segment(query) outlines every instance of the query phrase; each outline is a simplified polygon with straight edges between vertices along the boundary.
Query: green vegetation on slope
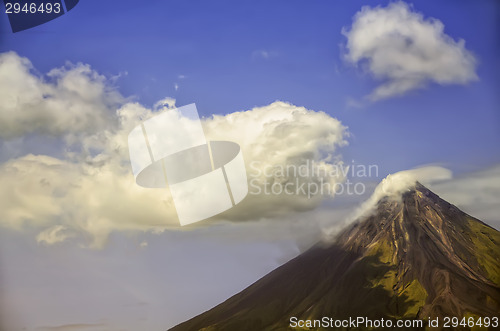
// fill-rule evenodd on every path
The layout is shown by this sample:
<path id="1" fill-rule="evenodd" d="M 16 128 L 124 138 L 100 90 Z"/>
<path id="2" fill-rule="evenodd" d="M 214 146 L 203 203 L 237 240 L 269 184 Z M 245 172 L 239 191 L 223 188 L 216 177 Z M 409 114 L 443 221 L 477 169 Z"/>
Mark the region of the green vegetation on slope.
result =
<path id="1" fill-rule="evenodd" d="M 500 232 L 499 232 L 480 223 L 475 220 L 469 220 L 468 222 L 472 231 L 470 233 L 473 244 L 478 249 L 476 256 L 480 265 L 484 270 L 490 280 L 498 286 L 500 286 Z"/>
<path id="2" fill-rule="evenodd" d="M 398 267 L 394 262 L 395 250 L 388 240 L 381 240 L 375 246 L 371 247 L 367 253 L 368 256 L 377 256 L 380 263 L 388 267 L 387 272 L 370 279 L 371 286 L 374 288 L 380 286 L 390 293 L 395 293 L 391 301 L 389 309 L 394 313 L 394 317 L 415 317 L 420 309 L 425 303 L 427 296 L 427 292 L 416 278 L 409 283 L 405 284 L 399 288 L 394 288 L 394 284 L 401 283 L 401 279 L 398 279 Z"/>

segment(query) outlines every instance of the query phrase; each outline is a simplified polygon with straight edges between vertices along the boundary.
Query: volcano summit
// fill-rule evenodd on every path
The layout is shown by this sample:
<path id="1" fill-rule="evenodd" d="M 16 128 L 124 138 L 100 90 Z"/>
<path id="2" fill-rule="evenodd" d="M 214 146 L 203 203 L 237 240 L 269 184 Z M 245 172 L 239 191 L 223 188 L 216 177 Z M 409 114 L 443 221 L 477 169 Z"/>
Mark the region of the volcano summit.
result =
<path id="1" fill-rule="evenodd" d="M 320 319 L 325 316 L 340 319 L 359 316 L 370 318 L 401 319 L 420 319 L 452 317 L 491 317 L 500 316 L 500 232 L 455 207 L 417 182 L 397 198 L 386 196 L 378 200 L 371 215 L 364 216 L 337 236 L 333 242 L 317 244 L 302 254 L 281 266 L 241 292 L 208 311 L 177 326 L 171 330 L 275 330 L 290 329 L 290 319 L 309 320 Z"/>

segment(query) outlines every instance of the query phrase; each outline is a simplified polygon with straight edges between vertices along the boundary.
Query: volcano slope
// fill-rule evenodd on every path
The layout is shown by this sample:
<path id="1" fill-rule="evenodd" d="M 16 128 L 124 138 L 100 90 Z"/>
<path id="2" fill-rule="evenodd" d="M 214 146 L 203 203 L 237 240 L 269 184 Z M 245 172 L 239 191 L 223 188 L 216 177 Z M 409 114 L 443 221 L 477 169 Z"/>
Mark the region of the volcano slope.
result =
<path id="1" fill-rule="evenodd" d="M 337 319 L 361 316 L 370 318 L 421 319 L 440 317 L 500 316 L 500 232 L 461 211 L 417 182 L 397 199 L 385 197 L 378 201 L 371 216 L 365 216 L 337 236 L 333 243 L 319 243 L 262 278 L 249 287 L 208 311 L 176 326 L 170 330 L 277 330 L 290 329 L 290 319 L 293 315 L 298 319 L 320 319 L 325 316 Z"/>

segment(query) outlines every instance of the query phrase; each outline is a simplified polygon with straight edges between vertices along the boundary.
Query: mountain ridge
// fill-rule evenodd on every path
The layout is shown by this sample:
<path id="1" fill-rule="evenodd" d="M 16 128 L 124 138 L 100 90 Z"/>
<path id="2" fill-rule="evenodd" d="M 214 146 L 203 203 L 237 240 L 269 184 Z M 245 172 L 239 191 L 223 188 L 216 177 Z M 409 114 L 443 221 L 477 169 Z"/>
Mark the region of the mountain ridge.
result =
<path id="1" fill-rule="evenodd" d="M 276 269 L 247 288 L 219 305 L 171 329 L 172 330 L 278 330 L 288 328 L 290 316 L 294 316 L 300 319 L 313 319 L 325 316 L 340 318 L 356 316 L 366 316 L 372 318 L 428 318 L 450 316 L 498 316 L 500 312 L 500 233 L 479 220 L 461 211 L 417 182 L 414 187 L 401 195 L 400 199 L 385 197 L 378 201 L 372 214 L 366 216 L 339 233 L 331 244 L 320 243 Z"/>

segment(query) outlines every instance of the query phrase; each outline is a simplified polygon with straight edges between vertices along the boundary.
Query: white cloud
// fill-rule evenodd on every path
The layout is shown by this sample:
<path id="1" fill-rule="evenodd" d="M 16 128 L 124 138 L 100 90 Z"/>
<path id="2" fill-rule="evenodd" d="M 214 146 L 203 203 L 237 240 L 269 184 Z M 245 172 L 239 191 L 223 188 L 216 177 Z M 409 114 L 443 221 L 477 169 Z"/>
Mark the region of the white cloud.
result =
<path id="1" fill-rule="evenodd" d="M 176 101 L 174 98 L 166 97 L 165 97 L 154 104 L 154 110 L 160 110 L 164 108 L 169 108 L 167 109 L 174 108 L 175 108 Z"/>
<path id="2" fill-rule="evenodd" d="M 222 116 L 215 116 L 205 120 L 204 125 L 207 138 L 211 140 L 230 140 L 238 143 L 242 149 L 250 182 L 250 193 L 242 204 L 222 215 L 231 219 L 256 219 L 287 214 L 292 212 L 308 210 L 317 207 L 325 196 L 316 195 L 312 197 L 307 194 L 286 194 L 283 188 L 288 183 L 292 183 L 292 192 L 303 183 L 314 183 L 332 186 L 344 180 L 343 176 L 330 176 L 342 163 L 338 148 L 347 145 L 348 130 L 341 122 L 325 113 L 310 110 L 283 102 L 275 102 L 267 106 L 254 108 L 247 111 L 237 112 Z M 315 162 L 310 164 L 319 175 L 313 174 L 312 171 L 305 176 L 295 175 L 292 171 L 280 173 L 280 170 L 290 168 L 298 169 L 301 165 L 307 164 L 308 160 Z M 274 184 L 280 194 L 272 194 L 269 186 Z"/>
<path id="3" fill-rule="evenodd" d="M 441 180 L 451 179 L 452 175 L 451 171 L 445 168 L 436 166 L 428 166 L 399 172 L 389 175 L 381 181 L 381 183 L 376 187 L 373 197 L 375 202 L 379 201 L 382 197 L 387 196 L 394 199 L 399 199 L 403 193 L 413 188 L 417 181 L 418 181 L 425 185 L 426 184 Z"/>
<path id="4" fill-rule="evenodd" d="M 463 211 L 489 224 L 497 229 L 500 229 L 500 205 L 499 201 L 500 193 L 500 164 L 486 169 L 458 176 L 451 180 L 432 184 L 428 187 L 441 197 L 449 202 L 454 204 Z"/>
<path id="5" fill-rule="evenodd" d="M 472 53 L 465 48 L 465 40 L 456 41 L 444 32 L 444 26 L 442 22 L 433 18 L 425 18 L 422 14 L 412 10 L 404 1 L 390 3 L 387 7 L 374 7 L 364 6 L 353 18 L 352 26 L 348 29 L 344 28 L 341 33 L 346 36 L 347 40 L 345 59 L 352 64 L 364 63 L 369 73 L 383 82 L 367 97 L 373 101 L 401 95 L 409 91 L 425 87 L 432 82 L 443 85 L 454 84 L 464 84 L 478 79 L 475 72 L 476 60 Z"/>
<path id="6" fill-rule="evenodd" d="M 430 166 L 399 172 L 388 176 L 378 185 L 373 194 L 361 207 L 355 214 L 355 218 L 367 213 L 382 197 L 387 196 L 393 199 L 399 199 L 403 193 L 413 186 L 417 180 L 427 187 L 446 201 L 455 205 L 463 211 L 498 229 L 500 226 L 500 206 L 498 197 L 500 196 L 500 165 L 496 165 L 489 168 L 453 177 L 451 171 L 442 167 Z"/>
<path id="7" fill-rule="evenodd" d="M 38 75 L 27 58 L 20 57 L 14 51 L 0 54 L 0 138 L 11 138 L 21 136 L 28 133 L 40 133 L 58 135 L 70 132 L 74 134 L 82 132 L 96 132 L 110 125 L 110 118 L 116 106 L 123 101 L 122 96 L 113 88 L 105 77 L 92 70 L 88 65 L 80 64 L 67 64 L 65 67 L 54 69 L 45 76 Z"/>
<path id="8" fill-rule="evenodd" d="M 498 199 L 500 195 L 500 165 L 496 165 L 487 169 L 464 174 L 453 179 L 451 171 L 445 168 L 436 166 L 428 166 L 399 172 L 388 176 L 380 182 L 371 196 L 341 222 L 331 225 L 327 223 L 323 227 L 323 233 L 326 238 L 331 238 L 348 224 L 372 213 L 378 201 L 385 196 L 396 200 L 400 199 L 403 193 L 413 187 L 417 180 L 446 201 L 455 205 L 463 211 L 495 228 L 500 230 L 500 206 Z"/>
<path id="9" fill-rule="evenodd" d="M 0 225 L 16 229 L 35 228 L 40 232 L 37 238 L 39 243 L 53 244 L 74 236 L 79 240 L 94 247 L 102 247 L 111 231 L 158 231 L 178 224 L 176 213 L 168 190 L 143 188 L 136 185 L 130 167 L 127 142 L 128 133 L 143 120 L 175 106 L 175 99 L 167 98 L 160 100 L 152 110 L 128 101 L 108 86 L 109 82 L 84 64 L 67 69 L 52 70 L 49 76 L 58 77 L 56 82 L 48 83 L 34 73 L 28 60 L 21 58 L 14 53 L 1 54 L 3 68 L 16 67 L 8 73 L 15 76 L 19 86 L 35 86 L 34 91 L 46 89 L 52 91 L 51 102 L 36 111 L 28 106 L 34 100 L 44 103 L 38 92 L 25 94 L 21 88 L 10 88 L 9 99 L 0 99 L 0 117 L 10 121 L 10 132 L 3 137 L 23 136 L 29 133 L 58 135 L 62 142 L 53 155 L 36 155 L 23 153 L 0 164 L 0 209 L 2 213 Z M 304 164 L 305 160 L 315 160 L 319 169 L 330 169 L 341 162 L 337 149 L 346 144 L 347 129 L 337 120 L 322 112 L 317 112 L 282 102 L 276 102 L 267 106 L 205 119 L 203 122 L 207 138 L 239 142 L 248 168 L 262 170 L 268 167 Z M 274 196 L 252 195 L 243 203 L 219 218 L 235 220 L 275 217 L 298 210 L 308 210 L 316 207 L 324 197 L 307 198 L 303 195 L 290 196 L 282 194 Z M 289 180 L 286 176 L 257 177 L 257 185 L 263 186 L 271 182 Z M 82 119 L 71 110 L 54 125 L 63 109 L 62 105 L 66 105 L 66 109 L 83 109 L 89 119 Z M 8 119 L 8 114 L 16 109 L 23 114 L 21 118 Z M 32 117 L 45 119 L 31 126 Z M 118 99 L 122 104 L 113 111 L 111 107 Z M 331 182 L 342 181 L 341 177 L 324 179 Z M 69 125 L 74 121 L 88 121 L 75 126 Z M 21 139 L 17 148 L 23 149 Z M 90 123 L 100 123 L 96 127 Z M 78 92 L 80 84 L 83 91 Z"/>
<path id="10" fill-rule="evenodd" d="M 45 243 L 51 245 L 57 243 L 62 242 L 71 237 L 75 235 L 68 231 L 68 227 L 61 225 L 56 225 L 52 227 L 45 230 L 41 232 L 37 235 L 36 239 L 38 243 Z"/>
<path id="11" fill-rule="evenodd" d="M 109 155 L 101 155 L 87 162 L 75 162 L 42 155 L 29 155 L 8 161 L 0 166 L 0 180 L 2 184 L 0 191 L 2 216 L 0 224 L 7 227 L 21 229 L 29 227 L 45 229 L 37 238 L 39 242 L 43 241 L 49 244 L 59 241 L 57 228 L 54 234 L 54 226 L 60 225 L 88 238 L 87 242 L 96 248 L 102 246 L 112 231 L 150 230 L 176 224 L 175 211 L 166 192 L 161 190 L 147 190 L 136 185 L 125 164 L 121 165 Z"/>
<path id="12" fill-rule="evenodd" d="M 356 221 L 373 213 L 378 203 L 382 198 L 386 197 L 397 201 L 401 199 L 403 193 L 413 188 L 417 181 L 427 186 L 431 183 L 452 179 L 452 172 L 448 169 L 436 166 L 427 166 L 418 168 L 402 171 L 389 175 L 380 182 L 375 189 L 372 195 L 364 202 L 350 215 L 339 225 L 325 227 L 323 231 L 326 238 L 332 238 L 341 228 L 350 223 Z"/>

